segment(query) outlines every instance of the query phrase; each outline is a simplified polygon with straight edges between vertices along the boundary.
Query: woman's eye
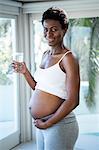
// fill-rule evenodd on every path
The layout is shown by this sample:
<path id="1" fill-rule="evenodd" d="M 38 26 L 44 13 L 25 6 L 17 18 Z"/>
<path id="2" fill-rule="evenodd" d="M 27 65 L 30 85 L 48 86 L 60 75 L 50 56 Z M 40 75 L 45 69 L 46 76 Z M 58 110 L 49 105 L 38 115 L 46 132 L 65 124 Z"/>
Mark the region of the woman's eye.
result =
<path id="1" fill-rule="evenodd" d="M 44 32 L 47 32 L 49 30 L 45 28 L 44 27 Z"/>
<path id="2" fill-rule="evenodd" d="M 44 33 L 51 32 L 56 32 L 58 30 L 56 28 L 52 28 L 50 29 L 44 28 Z"/>
<path id="3" fill-rule="evenodd" d="M 56 28 L 52 28 L 52 32 L 54 32 L 58 30 Z"/>

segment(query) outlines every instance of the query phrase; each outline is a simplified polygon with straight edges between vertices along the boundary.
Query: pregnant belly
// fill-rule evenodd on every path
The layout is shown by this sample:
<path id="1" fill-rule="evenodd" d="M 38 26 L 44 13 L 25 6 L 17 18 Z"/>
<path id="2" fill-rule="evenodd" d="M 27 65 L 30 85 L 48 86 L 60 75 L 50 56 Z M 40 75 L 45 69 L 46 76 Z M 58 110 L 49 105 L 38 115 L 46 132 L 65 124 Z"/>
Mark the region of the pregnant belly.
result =
<path id="1" fill-rule="evenodd" d="M 64 101 L 62 100 L 58 97 L 45 92 L 37 89 L 37 90 L 34 91 L 32 96 L 30 100 L 29 106 L 30 112 L 32 116 L 32 117 L 36 119 L 37 118 L 41 118 L 49 115 L 54 113 L 59 107 L 62 103 Z"/>

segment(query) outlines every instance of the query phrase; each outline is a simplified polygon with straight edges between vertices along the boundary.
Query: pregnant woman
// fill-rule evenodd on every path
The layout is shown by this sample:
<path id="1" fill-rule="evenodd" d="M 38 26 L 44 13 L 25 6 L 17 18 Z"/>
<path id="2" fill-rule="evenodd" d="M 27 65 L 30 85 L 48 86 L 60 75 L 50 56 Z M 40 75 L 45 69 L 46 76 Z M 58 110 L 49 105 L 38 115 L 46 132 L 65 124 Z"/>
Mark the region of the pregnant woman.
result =
<path id="1" fill-rule="evenodd" d="M 64 10 L 60 9 L 61 8 L 52 7 L 45 11 L 42 16 L 42 23 L 44 30 L 44 37 L 45 37 L 50 48 L 48 51 L 45 51 L 42 57 L 41 63 L 39 67 L 36 71 L 33 77 L 29 71 L 25 63 L 21 63 L 14 61 L 13 64 L 13 68 L 14 66 L 16 72 L 21 73 L 23 74 L 26 80 L 30 86 L 34 91 L 30 100 L 29 108 L 31 114 L 34 119 L 34 124 L 36 128 L 36 134 L 37 150 L 73 150 L 76 141 L 78 136 L 78 124 L 74 113 L 73 110 L 78 106 L 79 102 L 79 91 L 80 83 L 79 66 L 77 61 L 73 54 L 69 49 L 64 46 L 63 40 L 64 36 L 67 31 L 68 27 L 68 20 L 67 15 Z"/>

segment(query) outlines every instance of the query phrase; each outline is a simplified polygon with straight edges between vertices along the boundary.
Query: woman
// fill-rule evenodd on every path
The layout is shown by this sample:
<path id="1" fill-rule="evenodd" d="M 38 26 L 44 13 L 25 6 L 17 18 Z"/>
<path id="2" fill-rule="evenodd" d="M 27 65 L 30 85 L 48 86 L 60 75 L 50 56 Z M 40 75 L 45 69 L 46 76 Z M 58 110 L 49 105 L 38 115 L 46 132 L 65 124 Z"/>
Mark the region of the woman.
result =
<path id="1" fill-rule="evenodd" d="M 46 39 L 50 48 L 48 51 L 44 52 L 40 66 L 35 73 L 33 78 L 32 76 L 27 68 L 25 63 L 14 62 L 14 65 L 15 71 L 23 74 L 26 80 L 30 86 L 34 91 L 30 101 L 30 110 L 31 114 L 34 119 L 34 124 L 36 128 L 37 142 L 37 149 L 40 150 L 73 150 L 76 141 L 78 136 L 78 126 L 75 115 L 74 114 L 72 110 L 76 108 L 78 106 L 79 102 L 79 89 L 80 83 L 79 70 L 79 66 L 76 60 L 71 51 L 64 46 L 63 41 L 64 36 L 67 31 L 68 27 L 68 21 L 66 13 L 62 10 L 58 8 L 52 7 L 43 13 L 42 19 L 42 23 L 44 30 L 44 36 Z"/>

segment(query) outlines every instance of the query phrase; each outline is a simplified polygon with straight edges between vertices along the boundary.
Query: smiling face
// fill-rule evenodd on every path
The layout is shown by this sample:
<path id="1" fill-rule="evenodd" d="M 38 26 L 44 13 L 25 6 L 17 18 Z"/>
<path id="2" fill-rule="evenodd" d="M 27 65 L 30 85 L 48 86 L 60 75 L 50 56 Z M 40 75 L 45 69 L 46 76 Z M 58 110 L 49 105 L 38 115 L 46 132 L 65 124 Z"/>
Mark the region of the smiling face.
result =
<path id="1" fill-rule="evenodd" d="M 60 46 L 63 42 L 63 38 L 65 34 L 66 30 L 64 29 L 62 29 L 62 27 L 59 21 L 50 19 L 46 19 L 48 20 L 44 20 L 43 24 L 44 30 L 44 37 L 45 37 L 47 41 L 49 46 L 53 47 Z"/>

